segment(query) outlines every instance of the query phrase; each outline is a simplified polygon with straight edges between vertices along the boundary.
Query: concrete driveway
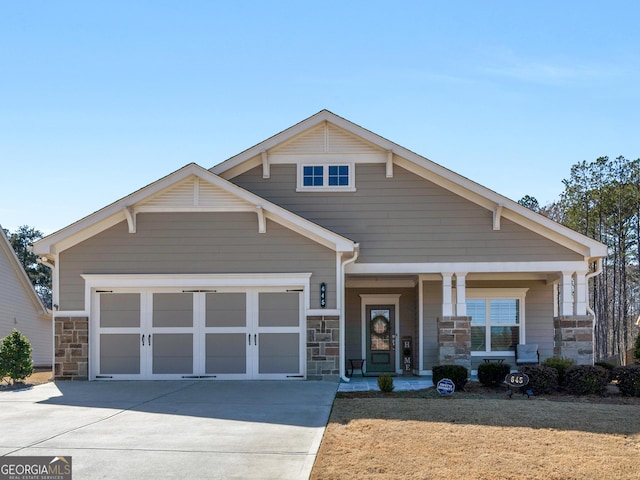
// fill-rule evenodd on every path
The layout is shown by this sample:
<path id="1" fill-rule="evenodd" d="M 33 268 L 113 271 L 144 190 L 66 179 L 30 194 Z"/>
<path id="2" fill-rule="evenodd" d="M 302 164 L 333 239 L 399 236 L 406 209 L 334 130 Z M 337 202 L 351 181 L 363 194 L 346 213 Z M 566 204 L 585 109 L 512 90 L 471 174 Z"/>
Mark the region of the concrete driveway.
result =
<path id="1" fill-rule="evenodd" d="M 196 381 L 148 381 L 144 382 L 61 382 L 45 384 L 24 391 L 0 392 L 0 455 L 21 456 L 72 456 L 73 479 L 161 479 L 308 479 L 324 432 L 338 385 L 334 383 L 305 381 L 230 381 L 226 382 Z"/>

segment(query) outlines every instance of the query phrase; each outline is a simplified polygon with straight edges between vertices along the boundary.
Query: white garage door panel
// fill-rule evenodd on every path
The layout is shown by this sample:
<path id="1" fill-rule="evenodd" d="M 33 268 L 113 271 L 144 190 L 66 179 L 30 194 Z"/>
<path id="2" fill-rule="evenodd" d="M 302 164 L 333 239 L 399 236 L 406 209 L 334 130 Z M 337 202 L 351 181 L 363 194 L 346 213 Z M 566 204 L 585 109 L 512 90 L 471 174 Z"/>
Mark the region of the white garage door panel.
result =
<path id="1" fill-rule="evenodd" d="M 152 336 L 152 371 L 153 374 L 174 374 L 193 375 L 193 361 L 194 357 L 193 352 L 193 335 L 188 333 L 166 334 L 159 334 L 157 333 Z"/>
<path id="2" fill-rule="evenodd" d="M 100 340 L 100 360 L 101 374 L 107 375 L 120 374 L 125 374 L 136 375 L 140 374 L 140 335 L 136 333 L 134 334 L 109 334 L 101 335 Z"/>
<path id="3" fill-rule="evenodd" d="M 245 375 L 247 372 L 247 339 L 244 333 L 223 333 L 219 334 L 206 334 L 206 350 L 205 373 L 208 375 L 222 375 L 226 374 L 233 375 Z"/>
<path id="4" fill-rule="evenodd" d="M 92 358 L 97 363 L 92 378 L 130 379 L 172 379 L 191 378 L 240 379 L 279 379 L 304 377 L 304 343 L 302 292 L 289 292 L 272 287 L 246 287 L 222 292 L 200 291 L 161 291 L 150 289 L 136 292 L 125 289 L 96 292 L 93 296 L 98 328 L 93 341 L 95 353 Z"/>
<path id="5" fill-rule="evenodd" d="M 259 374 L 288 374 L 295 375 L 299 374 L 300 354 L 300 335 L 296 333 L 283 333 L 269 334 L 261 333 L 259 339 Z"/>

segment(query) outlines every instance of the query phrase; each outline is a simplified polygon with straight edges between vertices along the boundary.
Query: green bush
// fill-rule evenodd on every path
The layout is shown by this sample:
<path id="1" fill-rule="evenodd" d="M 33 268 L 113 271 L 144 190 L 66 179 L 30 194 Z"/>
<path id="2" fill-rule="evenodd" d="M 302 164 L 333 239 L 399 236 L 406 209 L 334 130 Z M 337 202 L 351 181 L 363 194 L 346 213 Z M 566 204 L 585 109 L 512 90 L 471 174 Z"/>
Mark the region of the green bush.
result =
<path id="1" fill-rule="evenodd" d="M 594 394 L 603 395 L 606 391 L 609 381 L 609 372 L 604 368 L 600 366 L 582 365 L 569 367 L 565 373 L 565 386 L 569 394 L 578 395 Z"/>
<path id="2" fill-rule="evenodd" d="M 385 373 L 380 375 L 379 374 L 377 381 L 380 391 L 387 393 L 394 391 L 393 379 L 389 373 Z"/>
<path id="3" fill-rule="evenodd" d="M 14 329 L 11 334 L 2 339 L 0 346 L 0 378 L 9 377 L 13 383 L 20 382 L 33 373 L 32 351 L 28 339 L 17 330 Z"/>
<path id="4" fill-rule="evenodd" d="M 542 365 L 520 366 L 519 371 L 526 374 L 529 378 L 529 382 L 525 389 L 530 390 L 535 394 L 552 393 L 558 390 L 558 371 L 554 368 Z"/>
<path id="5" fill-rule="evenodd" d="M 558 372 L 558 381 L 559 385 L 564 385 L 564 380 L 565 372 L 567 369 L 575 364 L 575 361 L 572 359 L 564 357 L 552 357 L 545 359 L 542 363 L 543 365 L 548 367 L 555 368 Z"/>
<path id="6" fill-rule="evenodd" d="M 492 363 L 483 363 L 478 366 L 478 381 L 486 386 L 497 386 L 503 384 L 506 375 L 510 373 L 511 368 L 510 364 L 490 362 Z"/>
<path id="7" fill-rule="evenodd" d="M 634 358 L 636 362 L 636 363 L 640 363 L 640 335 L 637 336 L 634 346 Z"/>
<path id="8" fill-rule="evenodd" d="M 468 370 L 466 367 L 458 365 L 439 365 L 437 366 L 432 366 L 433 382 L 435 386 L 442 378 L 448 378 L 454 382 L 456 390 L 463 390 L 468 380 L 469 374 Z"/>
<path id="9" fill-rule="evenodd" d="M 614 377 L 612 377 L 614 369 L 615 369 L 615 365 L 607 362 L 601 361 L 597 362 L 595 362 L 594 366 L 599 366 L 604 368 L 607 372 L 608 376 L 608 381 L 609 381 Z"/>
<path id="10" fill-rule="evenodd" d="M 612 378 L 616 379 L 619 388 L 622 395 L 640 397 L 640 364 L 634 364 L 621 367 L 617 367 L 612 374 Z"/>

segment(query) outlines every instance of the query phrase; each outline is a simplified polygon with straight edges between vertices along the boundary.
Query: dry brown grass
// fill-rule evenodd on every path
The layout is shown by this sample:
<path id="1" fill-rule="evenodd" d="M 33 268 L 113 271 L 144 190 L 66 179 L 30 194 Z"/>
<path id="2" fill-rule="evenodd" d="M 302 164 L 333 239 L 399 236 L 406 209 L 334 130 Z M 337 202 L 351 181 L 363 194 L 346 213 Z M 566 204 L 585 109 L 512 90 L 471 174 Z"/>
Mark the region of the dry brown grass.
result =
<path id="1" fill-rule="evenodd" d="M 15 384 L 11 384 L 9 379 L 0 379 L 0 391 L 5 390 L 21 389 L 26 388 L 30 388 L 31 386 L 49 382 L 51 381 L 53 372 L 48 369 L 36 369 L 32 375 L 26 378 L 24 382 L 20 382 Z"/>
<path id="2" fill-rule="evenodd" d="M 581 479 L 640 479 L 640 408 L 637 399 L 607 398 L 530 398 L 515 396 L 510 400 L 501 394 L 457 393 L 450 397 L 440 397 L 432 391 L 416 395 L 392 395 L 385 398 L 356 398 L 352 393 L 336 400 L 312 474 L 311 479 L 473 479 L 477 480 L 512 479 L 574 480 Z"/>

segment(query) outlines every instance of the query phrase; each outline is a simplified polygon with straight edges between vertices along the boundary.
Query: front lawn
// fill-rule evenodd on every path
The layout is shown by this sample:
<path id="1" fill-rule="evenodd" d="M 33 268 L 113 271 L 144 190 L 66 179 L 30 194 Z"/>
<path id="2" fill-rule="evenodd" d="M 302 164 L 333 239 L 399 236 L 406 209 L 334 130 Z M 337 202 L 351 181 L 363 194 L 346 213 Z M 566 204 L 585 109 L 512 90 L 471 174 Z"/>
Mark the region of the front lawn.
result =
<path id="1" fill-rule="evenodd" d="M 517 394 L 510 400 L 500 390 L 492 391 L 470 385 L 469 392 L 456 392 L 451 396 L 441 397 L 433 390 L 384 394 L 379 392 L 338 394 L 311 477 L 315 480 L 326 479 L 542 479 L 546 480 L 595 479 L 638 479 L 640 474 L 640 399 L 615 396 L 605 397 L 573 397 L 562 395 L 528 398 Z"/>

